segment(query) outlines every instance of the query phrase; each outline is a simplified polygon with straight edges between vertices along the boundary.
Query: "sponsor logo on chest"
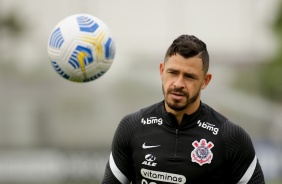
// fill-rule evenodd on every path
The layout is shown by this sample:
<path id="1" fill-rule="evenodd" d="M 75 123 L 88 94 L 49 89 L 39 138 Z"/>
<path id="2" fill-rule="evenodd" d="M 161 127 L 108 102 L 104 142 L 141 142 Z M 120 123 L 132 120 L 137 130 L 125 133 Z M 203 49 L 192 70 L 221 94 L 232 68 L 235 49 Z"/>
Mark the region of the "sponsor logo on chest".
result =
<path id="1" fill-rule="evenodd" d="M 178 174 L 171 173 L 158 171 L 150 170 L 142 168 L 141 170 L 141 174 L 144 178 L 149 179 L 155 181 L 157 181 L 169 183 L 183 184 L 186 183 L 186 177 L 182 175 Z M 158 184 L 155 182 L 149 182 L 144 179 L 142 180 L 142 184 Z"/>
<path id="2" fill-rule="evenodd" d="M 145 162 L 144 160 L 142 164 L 144 165 L 151 166 L 155 167 L 157 164 L 158 163 L 154 162 L 156 159 L 156 157 L 155 156 L 151 154 L 147 154 L 146 156 L 145 154 Z"/>
<path id="3" fill-rule="evenodd" d="M 219 128 L 218 128 L 213 124 L 206 122 L 201 122 L 201 120 L 197 120 L 199 121 L 197 123 L 199 127 L 206 129 L 210 131 L 215 135 L 217 135 L 219 131 Z"/>
<path id="4" fill-rule="evenodd" d="M 143 118 L 141 119 L 141 123 L 144 125 L 150 125 L 154 124 L 161 125 L 163 124 L 163 122 L 162 118 L 152 117 L 148 117 L 150 118 L 145 118 L 147 119 Z"/>

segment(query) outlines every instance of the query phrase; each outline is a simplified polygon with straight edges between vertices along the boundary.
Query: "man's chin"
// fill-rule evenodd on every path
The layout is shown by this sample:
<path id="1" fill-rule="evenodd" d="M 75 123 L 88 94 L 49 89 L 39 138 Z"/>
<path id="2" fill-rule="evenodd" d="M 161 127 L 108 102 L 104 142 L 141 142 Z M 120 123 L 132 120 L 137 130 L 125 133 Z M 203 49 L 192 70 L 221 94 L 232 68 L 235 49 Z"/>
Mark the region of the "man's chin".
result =
<path id="1" fill-rule="evenodd" d="M 181 111 L 187 108 L 187 105 L 186 104 L 182 104 L 175 102 L 167 102 L 168 107 L 173 110 L 176 111 Z"/>

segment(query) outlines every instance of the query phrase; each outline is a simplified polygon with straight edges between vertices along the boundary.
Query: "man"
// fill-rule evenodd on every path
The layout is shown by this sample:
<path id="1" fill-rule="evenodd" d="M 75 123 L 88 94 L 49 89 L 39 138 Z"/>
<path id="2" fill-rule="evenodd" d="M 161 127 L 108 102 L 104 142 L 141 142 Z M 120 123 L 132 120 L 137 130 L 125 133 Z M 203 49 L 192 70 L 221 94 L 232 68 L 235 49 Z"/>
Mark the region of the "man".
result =
<path id="1" fill-rule="evenodd" d="M 182 35 L 175 39 L 168 49 L 163 63 L 160 64 L 160 74 L 162 81 L 162 88 L 164 96 L 164 101 L 155 104 L 128 115 L 122 119 L 116 131 L 112 145 L 112 150 L 102 183 L 105 184 L 129 183 L 138 184 L 161 184 L 166 183 L 195 184 L 203 183 L 226 184 L 240 183 L 241 184 L 264 184 L 264 176 L 254 150 L 252 142 L 247 133 L 239 126 L 231 122 L 225 117 L 207 105 L 203 103 L 200 99 L 201 90 L 205 89 L 213 76 L 208 72 L 209 64 L 209 56 L 205 43 L 194 36 Z"/>

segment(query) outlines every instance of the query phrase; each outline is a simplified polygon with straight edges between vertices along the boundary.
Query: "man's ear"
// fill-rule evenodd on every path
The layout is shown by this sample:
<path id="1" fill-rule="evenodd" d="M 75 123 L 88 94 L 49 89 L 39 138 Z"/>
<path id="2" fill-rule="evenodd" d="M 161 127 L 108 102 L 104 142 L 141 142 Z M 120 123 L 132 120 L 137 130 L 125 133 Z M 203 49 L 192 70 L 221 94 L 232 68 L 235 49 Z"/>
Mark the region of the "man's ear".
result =
<path id="1" fill-rule="evenodd" d="M 205 89 L 211 80 L 212 78 L 212 74 L 208 73 L 205 75 L 205 77 L 201 87 L 202 90 Z"/>
<path id="2" fill-rule="evenodd" d="M 159 66 L 159 69 L 161 80 L 163 80 L 164 64 L 164 62 L 161 62 Z"/>

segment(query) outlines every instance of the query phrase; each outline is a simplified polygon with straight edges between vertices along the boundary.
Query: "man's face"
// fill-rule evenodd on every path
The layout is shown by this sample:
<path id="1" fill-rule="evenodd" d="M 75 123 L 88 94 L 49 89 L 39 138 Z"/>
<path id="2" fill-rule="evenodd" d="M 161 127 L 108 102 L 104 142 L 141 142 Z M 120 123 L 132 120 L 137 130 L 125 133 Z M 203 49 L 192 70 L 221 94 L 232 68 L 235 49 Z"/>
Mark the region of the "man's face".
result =
<path id="1" fill-rule="evenodd" d="M 165 100 L 166 106 L 175 111 L 181 111 L 187 109 L 196 102 L 200 102 L 200 95 L 201 89 L 204 89 L 210 80 L 212 76 L 209 74 L 205 75 L 202 66 L 202 61 L 200 57 L 185 58 L 178 54 L 177 54 L 170 57 L 165 63 L 160 63 L 160 73 L 162 81 L 162 88 Z"/>

